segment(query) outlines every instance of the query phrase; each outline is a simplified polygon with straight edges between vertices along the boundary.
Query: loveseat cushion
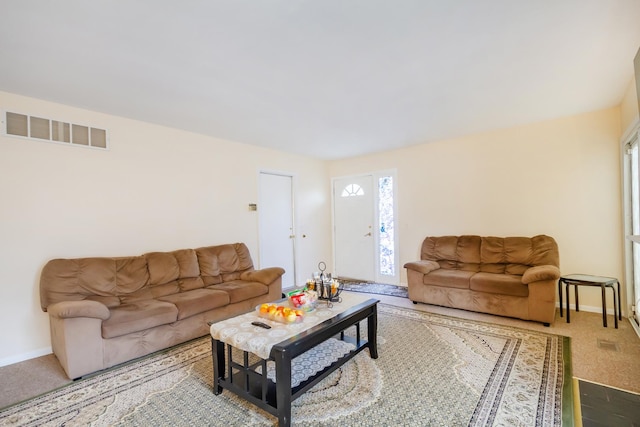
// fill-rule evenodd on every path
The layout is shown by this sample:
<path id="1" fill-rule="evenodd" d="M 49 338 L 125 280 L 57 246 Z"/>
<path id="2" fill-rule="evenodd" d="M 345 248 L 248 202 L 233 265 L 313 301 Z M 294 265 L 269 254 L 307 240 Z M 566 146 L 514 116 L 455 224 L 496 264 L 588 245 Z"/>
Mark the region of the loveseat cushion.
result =
<path id="1" fill-rule="evenodd" d="M 478 271 L 478 265 L 480 262 L 480 248 L 481 240 L 480 236 L 467 235 L 461 236 L 450 236 L 428 237 L 424 239 L 421 249 L 421 259 L 426 260 L 437 260 L 442 268 L 457 269 L 472 271 Z"/>
<path id="2" fill-rule="evenodd" d="M 501 274 L 482 272 L 478 272 L 471 277 L 470 282 L 470 289 L 475 291 L 523 297 L 528 297 L 529 293 L 528 286 L 522 283 L 522 277 L 517 275 Z"/>
<path id="3" fill-rule="evenodd" d="M 229 296 L 229 303 L 234 303 L 242 301 L 268 293 L 269 287 L 261 283 L 255 282 L 250 282 L 239 280 L 232 280 L 234 281 L 225 282 L 221 284 L 211 286 L 206 289 L 218 290 L 226 292 Z"/>
<path id="4" fill-rule="evenodd" d="M 118 306 L 110 309 L 110 318 L 102 322 L 102 332 L 103 338 L 111 338 L 152 328 L 161 325 L 175 322 L 178 317 L 178 308 L 173 304 L 166 302 L 152 299 L 150 300 L 144 300 Z"/>
<path id="5" fill-rule="evenodd" d="M 472 271 L 457 270 L 443 269 L 439 269 L 433 271 L 428 274 L 424 275 L 423 282 L 426 286 L 427 285 L 464 289 L 469 289 L 470 278 L 476 273 Z"/>
<path id="6" fill-rule="evenodd" d="M 185 292 L 183 292 L 158 298 L 160 300 L 174 304 L 178 310 L 178 320 L 184 319 L 193 315 L 224 306 L 229 304 L 230 299 L 228 293 L 221 290 L 205 289 L 195 289 Z"/>

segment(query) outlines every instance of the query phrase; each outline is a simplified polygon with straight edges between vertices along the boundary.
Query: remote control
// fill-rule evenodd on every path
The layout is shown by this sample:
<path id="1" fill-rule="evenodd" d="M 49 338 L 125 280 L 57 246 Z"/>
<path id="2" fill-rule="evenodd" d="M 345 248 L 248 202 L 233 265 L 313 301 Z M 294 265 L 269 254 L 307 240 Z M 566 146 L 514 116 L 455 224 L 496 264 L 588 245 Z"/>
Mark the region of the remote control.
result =
<path id="1" fill-rule="evenodd" d="M 264 323 L 256 321 L 255 321 L 251 323 L 252 325 L 260 327 L 265 329 L 269 329 L 272 327 Z"/>

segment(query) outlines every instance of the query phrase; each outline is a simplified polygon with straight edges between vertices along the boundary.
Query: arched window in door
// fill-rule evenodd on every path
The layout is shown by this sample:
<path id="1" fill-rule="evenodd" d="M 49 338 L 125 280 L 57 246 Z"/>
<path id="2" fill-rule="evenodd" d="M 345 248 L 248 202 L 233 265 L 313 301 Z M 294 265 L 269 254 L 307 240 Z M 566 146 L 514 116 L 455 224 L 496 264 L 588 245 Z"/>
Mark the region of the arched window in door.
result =
<path id="1" fill-rule="evenodd" d="M 364 195 L 364 192 L 362 188 L 357 184 L 347 184 L 349 185 L 345 186 L 343 190 L 342 189 L 341 197 L 347 197 L 360 196 Z"/>

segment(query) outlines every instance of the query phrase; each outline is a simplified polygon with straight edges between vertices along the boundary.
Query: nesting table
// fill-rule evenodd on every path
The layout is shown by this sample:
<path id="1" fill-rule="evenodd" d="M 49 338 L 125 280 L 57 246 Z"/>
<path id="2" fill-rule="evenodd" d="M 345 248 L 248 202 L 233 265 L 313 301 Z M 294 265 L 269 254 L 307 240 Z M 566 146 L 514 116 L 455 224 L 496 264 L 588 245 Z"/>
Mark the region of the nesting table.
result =
<path id="1" fill-rule="evenodd" d="M 574 284 L 575 294 L 575 309 L 577 313 L 579 309 L 578 286 L 596 286 L 601 288 L 602 304 L 603 326 L 607 328 L 606 293 L 606 289 L 609 288 L 613 291 L 613 299 L 615 328 L 618 328 L 618 319 L 622 320 L 621 314 L 620 289 L 620 282 L 615 278 L 596 276 L 583 274 L 571 274 L 560 277 L 558 285 L 559 290 L 560 316 L 563 317 L 563 298 L 562 285 L 564 282 L 566 295 L 566 305 L 567 323 L 570 323 L 569 294 L 569 286 Z M 617 290 L 615 286 L 617 283 Z"/>

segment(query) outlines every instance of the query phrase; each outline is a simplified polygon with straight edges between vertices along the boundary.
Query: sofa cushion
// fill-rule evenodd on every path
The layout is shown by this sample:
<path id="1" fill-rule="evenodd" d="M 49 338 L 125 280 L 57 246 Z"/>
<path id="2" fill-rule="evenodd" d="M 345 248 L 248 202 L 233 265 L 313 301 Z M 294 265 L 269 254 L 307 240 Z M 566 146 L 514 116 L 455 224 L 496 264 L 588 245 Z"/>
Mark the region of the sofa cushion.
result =
<path id="1" fill-rule="evenodd" d="M 478 272 L 471 277 L 470 282 L 470 289 L 475 291 L 523 297 L 528 297 L 529 293 L 528 286 L 522 283 L 522 276 L 506 274 L 499 274 L 484 272 Z"/>
<path id="2" fill-rule="evenodd" d="M 223 306 L 228 305 L 230 300 L 229 295 L 225 292 L 220 290 L 204 289 L 196 289 L 185 292 L 183 292 L 158 298 L 160 300 L 174 304 L 178 310 L 178 321 L 191 316 L 197 314 Z"/>
<path id="3" fill-rule="evenodd" d="M 247 246 L 238 242 L 237 244 L 219 246 L 220 250 L 218 258 L 223 281 L 227 282 L 239 279 L 242 272 L 254 269 L 252 262 Z"/>
<path id="4" fill-rule="evenodd" d="M 194 278 L 200 276 L 200 270 L 195 250 L 191 249 L 186 249 L 169 252 L 154 252 L 145 254 L 148 266 L 149 274 L 149 283 L 151 286 L 165 284 L 183 278 Z"/>
<path id="5" fill-rule="evenodd" d="M 222 283 L 222 279 L 218 259 L 218 251 L 216 246 L 210 246 L 196 249 L 196 252 L 202 278 L 205 286 L 208 286 L 214 284 Z"/>
<path id="6" fill-rule="evenodd" d="M 469 289 L 469 280 L 476 273 L 473 271 L 456 270 L 444 269 L 439 269 L 433 271 L 428 274 L 424 275 L 423 282 L 426 285 L 457 288 L 464 289 Z"/>
<path id="7" fill-rule="evenodd" d="M 111 338 L 152 328 L 161 325 L 176 322 L 178 315 L 178 310 L 175 305 L 167 302 L 152 299 L 140 301 L 128 304 L 124 304 L 110 309 L 110 318 L 102 322 L 102 334 L 104 338 Z"/>
<path id="8" fill-rule="evenodd" d="M 221 284 L 213 285 L 206 289 L 211 289 L 225 291 L 229 296 L 229 302 L 234 303 L 242 301 L 268 293 L 269 287 L 261 283 L 238 280 L 226 282 Z"/>
<path id="9" fill-rule="evenodd" d="M 219 283 L 240 279 L 241 272 L 253 270 L 253 265 L 249 251 L 245 244 L 241 243 L 236 243 L 200 248 L 196 249 L 201 272 L 205 285 L 209 285 Z"/>
<path id="10" fill-rule="evenodd" d="M 148 280 L 148 272 L 145 257 L 135 256 L 136 257 L 103 258 L 54 259 L 48 262 L 42 270 L 40 285 L 40 293 L 41 305 L 45 312 L 48 305 L 63 301 L 82 300 L 91 295 L 107 297 L 120 295 L 138 291 L 146 285 Z"/>
<path id="11" fill-rule="evenodd" d="M 112 294 L 117 296 L 137 291 L 146 285 L 149 277 L 146 263 L 146 259 L 142 256 L 134 256 L 130 257 L 123 257 L 115 258 L 116 276 L 116 285 L 115 292 Z"/>

